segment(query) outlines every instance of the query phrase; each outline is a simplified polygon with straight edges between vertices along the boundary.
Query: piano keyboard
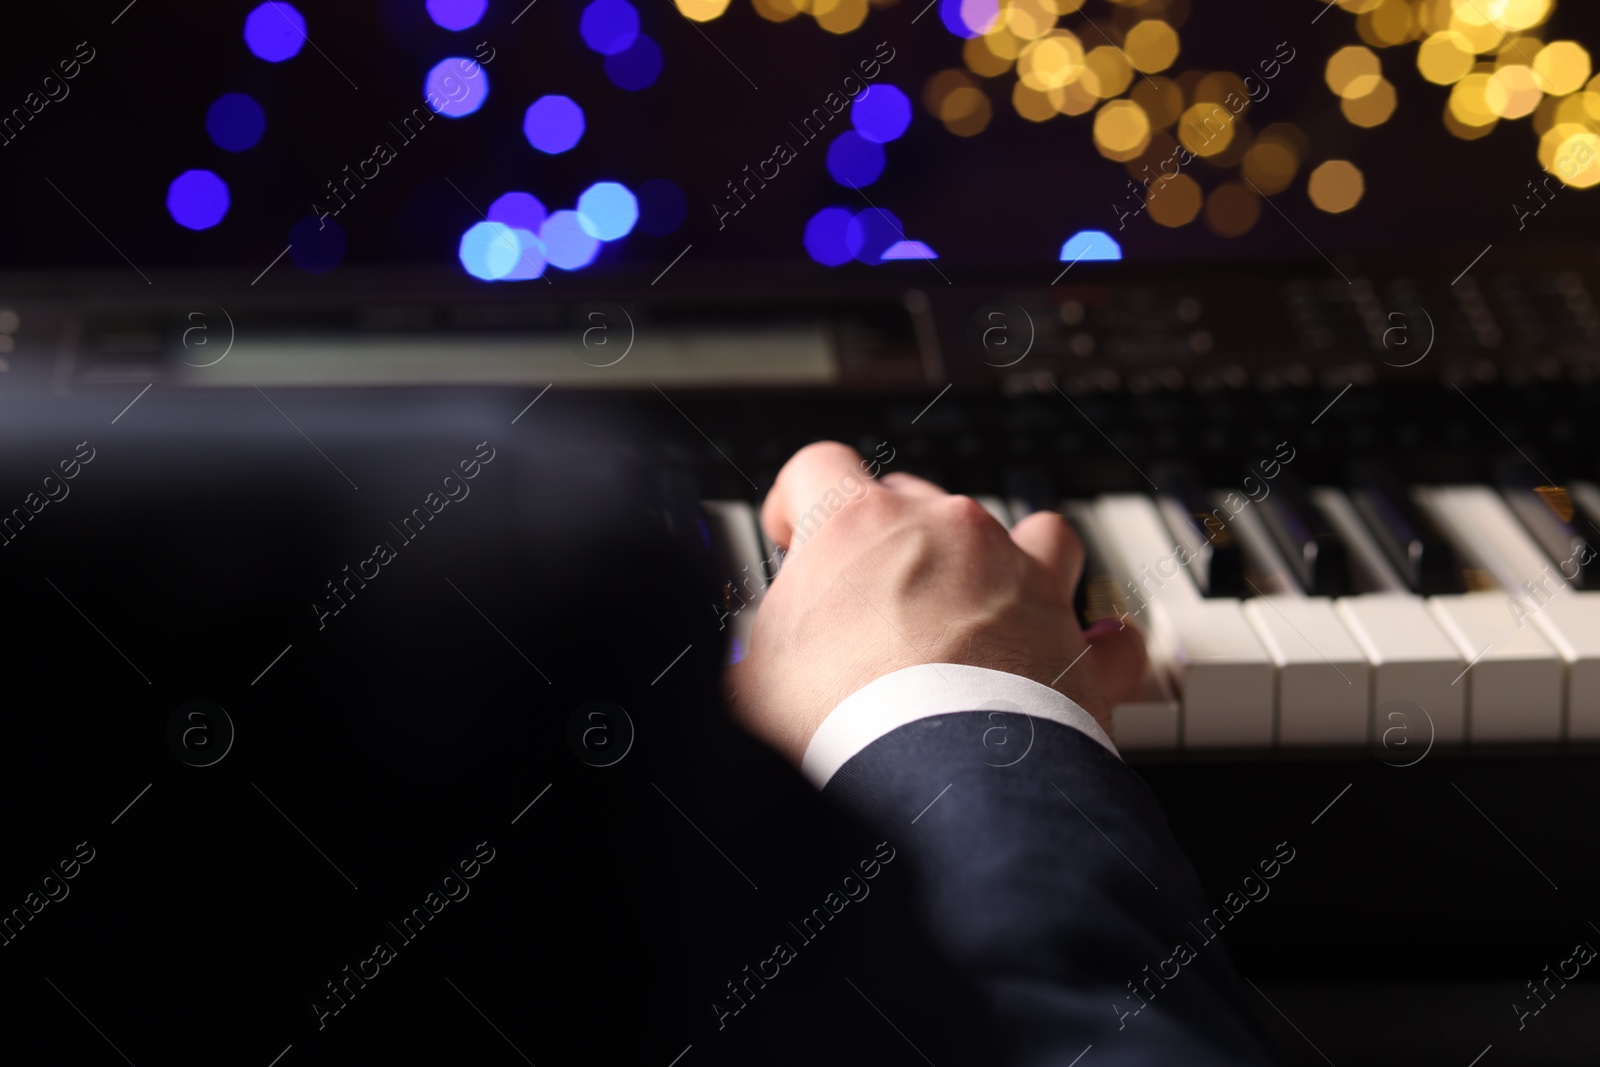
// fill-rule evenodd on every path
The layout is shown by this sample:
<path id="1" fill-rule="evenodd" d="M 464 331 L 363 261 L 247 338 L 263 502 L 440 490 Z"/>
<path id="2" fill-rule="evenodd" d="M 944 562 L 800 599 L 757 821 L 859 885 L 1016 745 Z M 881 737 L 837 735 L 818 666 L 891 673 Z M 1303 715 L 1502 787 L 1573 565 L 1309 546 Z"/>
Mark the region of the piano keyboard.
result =
<path id="1" fill-rule="evenodd" d="M 1113 710 L 1113 730 L 1120 749 L 1133 754 L 1363 749 L 1382 737 L 1394 709 L 1425 711 L 1435 746 L 1545 744 L 1600 741 L 1600 551 L 1600 488 L 1585 482 L 1562 488 L 1528 484 L 1395 486 L 1376 476 L 1353 487 L 1298 490 L 1287 479 L 1259 501 L 1239 507 L 1240 495 L 1184 488 L 1158 496 L 1113 492 L 1059 505 L 1086 545 L 1086 564 L 1078 599 L 1084 623 L 1110 615 L 1141 626 L 1151 661 L 1137 697 Z M 743 658 L 766 575 L 776 571 L 774 550 L 759 528 L 756 508 L 746 501 L 720 500 L 705 504 L 724 563 L 736 578 L 724 585 L 724 621 L 732 630 L 731 660 Z M 976 499 L 1007 528 L 1033 510 L 1038 501 L 987 495 Z"/>

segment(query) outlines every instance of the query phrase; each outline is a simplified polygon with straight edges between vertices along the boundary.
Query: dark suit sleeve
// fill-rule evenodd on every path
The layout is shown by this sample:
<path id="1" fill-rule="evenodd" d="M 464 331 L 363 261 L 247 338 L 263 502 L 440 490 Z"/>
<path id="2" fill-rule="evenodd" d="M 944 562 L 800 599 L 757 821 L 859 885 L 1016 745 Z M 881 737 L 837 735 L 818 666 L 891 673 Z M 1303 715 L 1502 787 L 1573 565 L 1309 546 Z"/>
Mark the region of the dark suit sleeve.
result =
<path id="1" fill-rule="evenodd" d="M 925 717 L 883 736 L 844 763 L 823 792 L 873 825 L 908 855 L 920 886 L 919 909 L 938 946 L 982 987 L 999 1027 L 1005 1064 L 1065 1066 L 1092 1044 L 1081 1067 L 1111 1064 L 1263 1064 L 1273 1062 L 1251 1020 L 1245 993 L 1217 935 L 1210 907 L 1151 790 L 1127 765 L 1079 730 L 1035 717 L 1007 727 L 1009 755 L 1002 757 L 984 734 L 995 726 L 982 711 Z"/>

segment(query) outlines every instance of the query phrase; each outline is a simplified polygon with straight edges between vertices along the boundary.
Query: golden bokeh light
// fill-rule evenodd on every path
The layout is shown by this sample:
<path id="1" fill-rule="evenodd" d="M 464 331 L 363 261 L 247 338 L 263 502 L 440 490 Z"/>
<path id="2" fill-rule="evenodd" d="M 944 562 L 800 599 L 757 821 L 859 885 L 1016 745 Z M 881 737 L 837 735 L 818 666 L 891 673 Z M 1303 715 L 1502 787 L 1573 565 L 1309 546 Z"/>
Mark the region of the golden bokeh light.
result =
<path id="1" fill-rule="evenodd" d="M 1600 136 L 1589 128 L 1563 125 L 1554 128 L 1541 139 L 1540 152 L 1542 157 L 1545 152 L 1545 143 L 1554 136 L 1559 138 L 1550 150 L 1550 163 L 1545 167 L 1564 183 L 1575 188 L 1589 188 L 1600 182 Z"/>
<path id="2" fill-rule="evenodd" d="M 710 21 L 719 17 L 724 13 L 729 5 L 730 0 L 674 0 L 675 6 L 684 16 L 693 21 L 700 22 Z"/>
<path id="3" fill-rule="evenodd" d="M 1405 0 L 1383 0 L 1377 7 L 1358 16 L 1357 24 L 1358 32 L 1364 41 L 1376 47 L 1389 47 L 1399 45 L 1416 38 L 1421 33 L 1413 6 Z"/>
<path id="4" fill-rule="evenodd" d="M 1003 56 L 998 54 L 989 47 L 990 38 L 986 36 L 968 38 L 963 47 L 963 60 L 969 70 L 983 77 L 996 77 L 1007 72 L 1011 69 L 1014 56 Z"/>
<path id="5" fill-rule="evenodd" d="M 1085 56 L 1081 44 L 1076 36 L 1067 31 L 1056 31 L 1027 44 L 1017 58 L 1018 77 L 1031 88 L 1043 91 L 1063 87 L 1079 79 L 1085 72 Z"/>
<path id="6" fill-rule="evenodd" d="M 1341 213 L 1356 207 L 1364 193 L 1364 178 L 1361 171 L 1351 162 L 1343 160 L 1329 160 L 1315 168 L 1309 176 L 1307 190 L 1309 198 L 1318 209 L 1330 213 Z"/>
<path id="7" fill-rule="evenodd" d="M 1505 40 L 1504 32 L 1489 23 L 1469 21 L 1461 17 L 1458 12 L 1453 12 L 1447 28 L 1466 37 L 1474 53 L 1481 54 L 1491 52 Z"/>
<path id="8" fill-rule="evenodd" d="M 1380 79 L 1379 83 L 1371 92 L 1356 98 L 1343 98 L 1340 102 L 1341 111 L 1349 122 L 1358 127 L 1371 128 L 1386 122 L 1393 114 L 1397 105 L 1397 95 L 1394 85 L 1386 79 Z"/>
<path id="9" fill-rule="evenodd" d="M 1101 45 L 1089 51 L 1084 60 L 1085 65 L 1096 77 L 1095 94 L 1104 99 L 1119 96 L 1128 89 L 1134 73 L 1130 64 L 1120 49 L 1110 45 Z"/>
<path id="10" fill-rule="evenodd" d="M 1280 192 L 1291 184 L 1299 164 L 1299 159 L 1293 147 L 1282 139 L 1268 137 L 1264 132 L 1244 155 L 1241 166 L 1242 176 L 1257 187 L 1263 194 L 1270 195 Z"/>
<path id="11" fill-rule="evenodd" d="M 938 114 L 948 131 L 959 136 L 970 137 L 981 133 L 988 125 L 992 116 L 992 108 L 986 95 L 976 87 L 964 86 L 955 89 L 943 98 Z"/>
<path id="12" fill-rule="evenodd" d="M 1497 118 L 1487 124 L 1477 125 L 1467 124 L 1458 119 L 1447 103 L 1443 111 L 1443 122 L 1448 132 L 1459 139 L 1468 141 L 1475 140 L 1485 137 L 1493 130 L 1498 123 Z"/>
<path id="13" fill-rule="evenodd" d="M 1590 76 L 1591 62 L 1589 53 L 1578 43 L 1568 40 L 1559 40 L 1544 46 L 1533 58 L 1533 69 L 1539 77 L 1539 85 L 1542 91 L 1553 96 L 1562 96 L 1575 92 L 1583 86 Z"/>
<path id="14" fill-rule="evenodd" d="M 1251 230 L 1260 218 L 1261 204 L 1259 197 L 1242 183 L 1229 181 L 1219 185 L 1207 198 L 1205 208 L 1205 222 L 1212 232 L 1224 237 L 1237 237 Z"/>
<path id="15" fill-rule="evenodd" d="M 1176 59 L 1180 50 L 1178 34 L 1170 24 L 1160 19 L 1147 19 L 1139 22 L 1129 29 L 1125 37 L 1123 48 L 1133 66 L 1142 73 L 1151 74 L 1167 69 Z"/>
<path id="16" fill-rule="evenodd" d="M 1512 119 L 1525 117 L 1536 109 L 1543 96 L 1532 69 L 1525 65 L 1513 64 L 1499 68 L 1492 74 L 1484 88 L 1484 103 L 1491 112 L 1498 117 Z"/>
<path id="17" fill-rule="evenodd" d="M 1168 179 L 1164 177 L 1152 186 L 1147 205 L 1148 214 L 1158 224 L 1172 228 L 1180 227 L 1193 221 L 1201 209 L 1203 197 L 1199 184 L 1189 176 L 1181 173 Z"/>
<path id="18" fill-rule="evenodd" d="M 1475 24 L 1488 26 L 1503 31 L 1528 29 L 1543 22 L 1550 14 L 1551 0 L 1451 0 L 1452 17 Z"/>
<path id="19" fill-rule="evenodd" d="M 1097 150 L 1107 158 L 1118 161 L 1128 161 L 1140 155 L 1150 142 L 1151 130 L 1148 118 L 1141 107 L 1131 100 L 1120 99 L 1108 102 L 1096 113 L 1093 126 L 1093 136 Z"/>
<path id="20" fill-rule="evenodd" d="M 1453 86 L 1447 105 L 1450 112 L 1460 124 L 1470 126 L 1484 126 L 1494 123 L 1499 117 L 1487 102 L 1487 89 L 1491 79 L 1491 74 L 1476 71 L 1464 77 Z"/>
<path id="21" fill-rule="evenodd" d="M 1002 24 L 997 24 L 995 29 L 974 40 L 981 40 L 985 48 L 997 57 L 1010 61 L 1015 60 L 1027 42 L 1010 33 Z"/>
<path id="22" fill-rule="evenodd" d="M 1175 131 L 1180 143 L 1194 155 L 1202 157 L 1215 156 L 1223 152 L 1232 142 L 1235 131 L 1235 120 L 1220 104 L 1198 102 L 1185 111 L 1178 121 Z"/>
<path id="23" fill-rule="evenodd" d="M 922 100 L 927 112 L 939 118 L 945 99 L 955 90 L 966 87 L 975 87 L 976 83 L 966 71 L 957 69 L 946 69 L 929 77 L 924 86 Z"/>
<path id="24" fill-rule="evenodd" d="M 1331 90 L 1337 95 L 1348 98 L 1358 98 L 1373 90 L 1381 78 L 1381 64 L 1376 54 L 1366 46 L 1350 45 L 1339 49 L 1328 59 L 1325 70 L 1325 80 Z"/>
<path id="25" fill-rule="evenodd" d="M 1033 89 L 1019 80 L 1013 83 L 1012 94 L 1012 106 L 1020 116 L 1032 122 L 1042 122 L 1055 117 L 1060 113 L 1053 104 L 1048 93 Z"/>
<path id="26" fill-rule="evenodd" d="M 1055 27 L 1058 15 L 1055 4 L 1047 0 L 1007 0 L 1001 7 L 1001 16 L 999 20 L 1012 34 L 1023 40 L 1035 40 L 1043 37 Z"/>
<path id="27" fill-rule="evenodd" d="M 828 0 L 813 0 L 813 13 L 818 25 L 826 31 L 837 34 L 849 33 L 860 27 L 865 20 L 869 9 L 867 0 L 836 0 L 825 10 L 821 10 Z"/>
<path id="28" fill-rule="evenodd" d="M 752 0 L 752 4 L 759 15 L 767 20 L 775 22 L 782 22 L 792 18 L 801 13 L 801 9 L 795 0 Z"/>
<path id="29" fill-rule="evenodd" d="M 1431 35 L 1420 45 L 1417 57 L 1417 67 L 1424 78 L 1433 83 L 1443 85 L 1454 84 L 1470 72 L 1475 62 L 1475 55 L 1470 41 L 1463 35 L 1454 31 L 1445 30 Z"/>
<path id="30" fill-rule="evenodd" d="M 1133 87 L 1130 97 L 1143 108 L 1153 128 L 1165 128 L 1173 124 L 1182 112 L 1184 105 L 1183 92 L 1176 83 L 1164 77 L 1142 77 Z"/>
<path id="31" fill-rule="evenodd" d="M 1049 90 L 1047 95 L 1058 112 L 1065 115 L 1075 116 L 1087 113 L 1099 104 L 1100 100 L 1088 86 L 1093 74 L 1085 70 L 1085 76 L 1070 84 L 1063 87 Z"/>
<path id="32" fill-rule="evenodd" d="M 1193 103 L 1205 103 L 1224 104 L 1229 111 L 1242 116 L 1249 109 L 1251 102 L 1248 90 L 1240 77 L 1232 72 L 1217 71 L 1206 74 L 1195 83 L 1192 98 Z M 1230 95 L 1235 98 L 1230 102 Z"/>

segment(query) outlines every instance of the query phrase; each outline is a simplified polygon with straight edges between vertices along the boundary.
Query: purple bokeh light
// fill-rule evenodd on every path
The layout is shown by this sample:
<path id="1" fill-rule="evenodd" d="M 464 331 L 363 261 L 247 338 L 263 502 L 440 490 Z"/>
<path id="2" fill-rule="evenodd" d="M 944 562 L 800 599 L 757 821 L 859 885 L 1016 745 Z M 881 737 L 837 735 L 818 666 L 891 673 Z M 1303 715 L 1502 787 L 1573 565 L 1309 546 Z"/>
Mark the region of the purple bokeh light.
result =
<path id="1" fill-rule="evenodd" d="M 273 0 L 254 8 L 245 19 L 244 36 L 248 49 L 258 57 L 269 62 L 282 62 L 297 55 L 307 40 L 305 18 L 290 4 Z"/>

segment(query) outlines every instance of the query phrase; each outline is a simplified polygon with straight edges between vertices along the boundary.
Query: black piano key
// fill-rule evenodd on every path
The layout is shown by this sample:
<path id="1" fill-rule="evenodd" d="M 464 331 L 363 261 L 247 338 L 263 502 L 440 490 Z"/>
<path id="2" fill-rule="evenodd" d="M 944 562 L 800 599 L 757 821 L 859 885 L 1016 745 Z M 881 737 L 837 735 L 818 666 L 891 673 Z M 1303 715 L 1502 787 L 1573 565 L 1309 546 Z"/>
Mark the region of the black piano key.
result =
<path id="1" fill-rule="evenodd" d="M 1412 591 L 1422 595 L 1457 593 L 1469 591 L 1464 575 L 1466 568 L 1445 536 L 1410 498 L 1405 488 L 1392 474 L 1374 465 L 1364 464 L 1353 468 L 1349 496 L 1359 516 L 1394 568 Z"/>
<path id="2" fill-rule="evenodd" d="M 1161 487 L 1161 511 L 1169 526 L 1176 522 L 1184 522 L 1184 529 L 1173 531 L 1175 538 L 1186 540 L 1196 537 L 1203 548 L 1202 556 L 1189 565 L 1202 595 L 1214 597 L 1241 597 L 1249 594 L 1243 545 L 1227 522 L 1228 510 L 1216 507 L 1193 472 L 1186 465 L 1167 463 L 1156 466 L 1153 476 Z"/>
<path id="3" fill-rule="evenodd" d="M 1600 588 L 1600 555 L 1594 548 L 1595 538 L 1584 533 L 1588 524 L 1580 513 L 1573 495 L 1566 486 L 1548 484 L 1525 464 L 1507 461 L 1496 465 L 1495 478 L 1497 487 L 1528 532 L 1563 576 L 1576 587 L 1590 589 Z"/>
<path id="4" fill-rule="evenodd" d="M 1276 482 L 1271 491 L 1258 505 L 1264 526 L 1305 593 L 1320 596 L 1342 596 L 1356 592 L 1350 554 L 1342 538 L 1298 482 L 1286 475 Z"/>

